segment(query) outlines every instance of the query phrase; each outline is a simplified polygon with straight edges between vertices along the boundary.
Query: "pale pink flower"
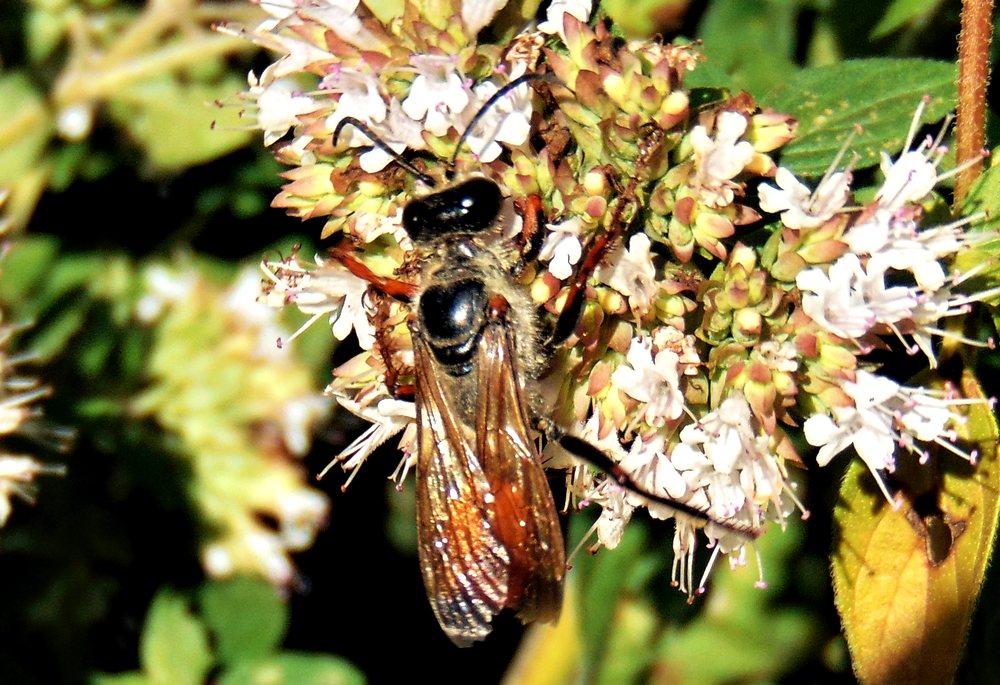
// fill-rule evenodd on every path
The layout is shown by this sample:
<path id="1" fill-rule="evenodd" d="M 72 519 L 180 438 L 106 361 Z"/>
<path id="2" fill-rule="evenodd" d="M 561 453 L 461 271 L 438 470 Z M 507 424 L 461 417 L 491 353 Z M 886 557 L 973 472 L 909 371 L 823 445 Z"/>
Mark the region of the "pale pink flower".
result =
<path id="1" fill-rule="evenodd" d="M 627 249 L 621 246 L 609 255 L 605 262 L 596 271 L 595 276 L 598 281 L 604 283 L 628 298 L 630 308 L 636 315 L 642 315 L 649 311 L 652 299 L 659 289 L 659 285 L 655 278 L 655 270 L 650 252 L 651 240 L 643 233 L 638 233 L 630 238 Z"/>
<path id="2" fill-rule="evenodd" d="M 694 127 L 690 134 L 690 140 L 694 153 L 695 175 L 692 183 L 706 191 L 705 201 L 711 206 L 721 207 L 731 204 L 734 198 L 732 179 L 742 172 L 756 154 L 751 143 L 740 139 L 747 130 L 747 120 L 742 114 L 732 111 L 723 111 L 716 116 L 714 137 L 710 137 L 705 127 L 700 125 Z"/>
<path id="3" fill-rule="evenodd" d="M 778 188 L 766 183 L 761 184 L 758 189 L 761 208 L 768 212 L 781 213 L 781 221 L 786 226 L 797 229 L 818 227 L 827 221 L 843 208 L 850 194 L 851 175 L 842 171 L 825 176 L 815 191 L 811 191 L 786 168 L 780 166 L 774 178 Z"/>
<path id="4" fill-rule="evenodd" d="M 414 55 L 410 61 L 417 73 L 407 96 L 402 103 L 402 110 L 410 118 L 417 121 L 423 121 L 423 128 L 436 136 L 445 136 L 457 117 L 466 108 L 470 101 L 470 93 L 464 77 L 457 71 L 454 58 L 444 56 Z"/>
<path id="5" fill-rule="evenodd" d="M 653 354 L 651 340 L 647 337 L 633 339 L 624 364 L 615 369 L 611 377 L 612 383 L 627 395 L 645 404 L 643 418 L 646 423 L 655 427 L 663 426 L 667 421 L 679 418 L 683 412 L 684 406 L 683 395 L 679 387 L 678 355 L 670 349 Z"/>
<path id="6" fill-rule="evenodd" d="M 796 278 L 796 284 L 802 292 L 802 309 L 820 326 L 843 338 L 849 339 L 862 337 L 876 322 L 876 315 L 867 305 L 859 284 L 866 276 L 856 255 L 850 253 L 843 256 L 826 271 L 819 267 L 815 267 L 801 271 Z"/>
<path id="7" fill-rule="evenodd" d="M 545 238 L 539 253 L 539 260 L 548 263 L 549 272 L 559 280 L 564 280 L 570 277 L 574 272 L 574 267 L 582 256 L 582 245 L 579 238 L 583 224 L 580 217 L 572 217 L 557 224 L 546 224 L 549 231 Z"/>

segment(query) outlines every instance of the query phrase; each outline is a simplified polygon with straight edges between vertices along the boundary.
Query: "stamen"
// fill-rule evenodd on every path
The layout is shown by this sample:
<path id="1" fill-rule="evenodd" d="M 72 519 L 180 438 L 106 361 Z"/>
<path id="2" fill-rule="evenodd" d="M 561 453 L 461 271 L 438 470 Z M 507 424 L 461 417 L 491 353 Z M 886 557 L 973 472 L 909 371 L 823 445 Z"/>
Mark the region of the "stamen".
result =
<path id="1" fill-rule="evenodd" d="M 899 509 L 901 502 L 893 498 L 879 472 L 873 468 L 869 468 L 869 470 L 873 476 L 879 488 L 887 501 L 891 506 L 894 511 Z"/>
<path id="2" fill-rule="evenodd" d="M 390 479 L 396 482 L 396 487 L 397 491 L 402 490 L 406 478 L 411 468 L 415 463 L 415 459 L 410 455 L 404 452 L 400 461 L 394 470 L 390 475 Z"/>
<path id="3" fill-rule="evenodd" d="M 753 586 L 758 589 L 766 589 L 768 586 L 764 576 L 763 561 L 759 548 L 756 542 L 751 543 L 757 564 L 758 570 L 758 579 Z"/>
<path id="4" fill-rule="evenodd" d="M 804 521 L 809 519 L 811 515 L 809 511 L 795 493 L 795 484 L 786 481 L 786 486 L 782 491 L 782 493 L 788 496 L 795 506 L 800 512 L 800 519 Z"/>
<path id="5" fill-rule="evenodd" d="M 319 311 L 312 316 L 297 329 L 291 335 L 284 339 L 279 337 L 277 340 L 277 346 L 280 350 L 284 345 L 293 341 L 312 326 L 317 321 L 331 312 Z"/>
<path id="6" fill-rule="evenodd" d="M 706 586 L 707 580 L 716 561 L 721 551 L 721 545 L 716 544 L 702 575 L 697 588 L 694 594 L 701 595 L 706 591 Z"/>
<path id="7" fill-rule="evenodd" d="M 571 565 L 573 561 L 590 539 L 594 537 L 597 531 L 599 521 L 595 521 L 579 542 L 567 556 L 566 561 L 567 565 Z"/>
<path id="8" fill-rule="evenodd" d="M 920 126 L 920 121 L 925 110 L 930 100 L 929 96 L 924 95 L 913 115 L 904 145 L 902 150 L 909 150 L 911 146 L 916 133 Z"/>
<path id="9" fill-rule="evenodd" d="M 931 144 L 931 149 L 940 149 L 945 147 L 942 143 L 947 132 L 955 118 L 954 114 L 949 112 L 946 116 L 937 135 Z"/>
<path id="10" fill-rule="evenodd" d="M 26 405 L 31 403 L 39 399 L 47 397 L 51 395 L 51 388 L 47 386 L 43 386 L 34 390 L 6 398 L 0 402 L 0 409 L 9 409 Z"/>
<path id="11" fill-rule="evenodd" d="M 967 452 L 948 440 L 938 437 L 933 440 L 934 443 L 955 455 L 958 456 L 972 464 L 976 464 L 978 457 L 978 451 L 974 450 Z"/>
<path id="12" fill-rule="evenodd" d="M 989 156 L 989 153 L 985 151 L 981 151 L 979 157 L 973 157 L 945 172 L 937 175 L 935 183 L 938 183 L 955 175 L 979 163 L 984 159 Z"/>
<path id="13" fill-rule="evenodd" d="M 846 153 L 850 145 L 861 131 L 860 126 L 856 126 L 847 137 L 811 194 L 809 200 L 807 207 L 810 212 L 815 212 L 816 209 L 815 204 L 819 198 L 819 193 L 820 189 L 825 189 L 825 185 L 835 173 L 842 159 Z M 851 161 L 843 171 L 845 175 L 851 174 L 854 166 L 860 158 L 860 155 L 853 153 Z M 846 208 L 842 208 L 838 211 L 854 211 Z"/>

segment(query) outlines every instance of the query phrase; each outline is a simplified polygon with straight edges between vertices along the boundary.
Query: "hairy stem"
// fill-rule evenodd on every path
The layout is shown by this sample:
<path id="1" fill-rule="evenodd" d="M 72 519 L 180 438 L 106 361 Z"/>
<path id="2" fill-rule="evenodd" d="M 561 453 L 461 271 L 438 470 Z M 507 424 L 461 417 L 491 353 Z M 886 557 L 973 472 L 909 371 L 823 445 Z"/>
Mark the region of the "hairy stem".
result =
<path id="1" fill-rule="evenodd" d="M 957 164 L 979 157 L 985 144 L 986 91 L 989 77 L 989 66 L 988 62 L 992 32 L 993 0 L 963 0 L 959 46 L 958 102 L 956 130 Z M 982 171 L 981 161 L 960 172 L 957 178 L 955 192 L 955 206 L 960 205 L 972 184 Z"/>

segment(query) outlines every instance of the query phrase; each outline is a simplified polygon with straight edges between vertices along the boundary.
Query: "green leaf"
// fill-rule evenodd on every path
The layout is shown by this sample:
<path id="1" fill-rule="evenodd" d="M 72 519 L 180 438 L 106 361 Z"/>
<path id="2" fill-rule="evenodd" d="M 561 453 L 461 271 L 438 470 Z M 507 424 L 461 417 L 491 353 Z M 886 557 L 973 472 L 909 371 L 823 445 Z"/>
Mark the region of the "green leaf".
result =
<path id="1" fill-rule="evenodd" d="M 77 17 L 72 11 L 59 10 L 63 8 L 38 6 L 42 3 L 34 3 L 28 8 L 25 24 L 24 36 L 29 55 L 29 61 L 37 64 L 50 57 L 64 40 L 67 33 L 73 26 L 73 19 Z"/>
<path id="2" fill-rule="evenodd" d="M 640 526 L 632 525 L 627 528 L 618 547 L 613 550 L 602 550 L 599 554 L 592 556 L 581 555 L 573 570 L 579 584 L 579 620 L 586 663 L 583 668 L 597 672 L 608 656 L 608 642 L 613 626 L 619 600 L 629 582 L 630 576 L 639 561 L 646 542 L 645 530 Z M 576 516 L 571 523 L 573 532 L 569 539 L 580 539 L 587 529 L 585 516 Z"/>
<path id="3" fill-rule="evenodd" d="M 942 449 L 924 466 L 912 459 L 900 460 L 894 479 L 902 485 L 896 512 L 883 499 L 861 459 L 854 459 L 848 470 L 835 511 L 836 528 L 832 564 L 836 604 L 842 620 L 856 674 L 865 685 L 950 683 L 962 653 L 962 646 L 993 544 L 997 523 L 1000 476 L 997 459 L 998 427 L 988 403 L 970 405 L 967 423 L 958 430 L 964 447 L 976 446 L 982 460 L 974 467 Z M 967 371 L 961 381 L 964 396 L 983 400 L 984 396 L 976 380 Z"/>
<path id="4" fill-rule="evenodd" d="M 90 681 L 91 685 L 151 685 L 151 682 L 146 675 L 140 672 L 128 672 L 130 673 L 112 674 L 96 674 L 92 676 Z"/>
<path id="5" fill-rule="evenodd" d="M 954 267 L 963 274 L 979 268 L 975 290 L 980 291 L 1000 285 L 1000 263 L 995 259 L 1000 249 L 1000 167 L 990 167 L 975 182 L 965 200 L 962 210 L 962 215 L 967 216 L 981 212 L 986 215 L 983 219 L 970 226 L 970 231 L 989 235 L 985 241 L 959 253 Z M 996 150 L 993 155 L 999 154 L 1000 150 Z"/>
<path id="6" fill-rule="evenodd" d="M 245 88 L 245 82 L 232 74 L 217 83 L 184 83 L 175 75 L 164 75 L 156 79 L 150 78 L 121 90 L 109 102 L 109 112 L 144 150 L 150 163 L 159 169 L 176 170 L 211 161 L 245 145 L 253 138 L 253 134 L 239 118 L 238 107 L 214 107 L 211 103 L 224 100 Z"/>
<path id="7" fill-rule="evenodd" d="M 106 283 L 109 276 L 121 270 L 130 271 L 130 264 L 118 254 L 111 255 L 107 252 L 69 253 L 62 251 L 60 241 L 47 236 L 30 235 L 18 240 L 0 264 L 0 300 L 20 318 L 37 318 L 46 313 L 49 308 L 75 291 L 94 290 Z"/>
<path id="8" fill-rule="evenodd" d="M 816 17 L 806 51 L 806 65 L 810 67 L 826 66 L 840 62 L 843 58 L 844 46 L 839 38 L 836 24 L 828 14 L 822 14 Z"/>
<path id="9" fill-rule="evenodd" d="M 758 541 L 755 551 L 767 572 L 768 587 L 763 591 L 754 585 L 758 579 L 756 563 L 732 571 L 724 561 L 716 564 L 706 596 L 689 605 L 684 594 L 666 587 L 671 557 L 669 536 L 651 543 L 640 521 L 631 522 L 618 549 L 579 559 L 572 572 L 582 591 L 580 605 L 586 662 L 581 681 L 603 685 L 642 682 L 645 674 L 671 674 L 662 681 L 692 685 L 775 679 L 791 671 L 797 663 L 820 649 L 817 617 L 798 605 L 780 601 L 788 595 L 789 565 L 800 560 L 803 536 L 801 528 L 790 522 L 787 531 L 773 530 Z M 709 553 L 698 556 L 698 566 L 708 562 Z M 767 649 L 761 649 L 760 635 L 767 635 Z M 653 593 L 663 589 L 662 598 Z"/>
<path id="10" fill-rule="evenodd" d="M 745 89 L 753 93 L 765 92 L 788 79 L 798 69 L 793 59 L 795 49 L 797 10 L 793 3 L 758 0 L 740 0 L 736 2 L 710 2 L 698 28 L 698 37 L 703 40 L 703 51 L 710 66 L 721 69 L 732 76 L 732 87 L 734 91 Z"/>
<path id="11" fill-rule="evenodd" d="M 651 36 L 663 27 L 663 22 L 671 20 L 675 22 L 685 14 L 689 4 L 689 0 L 603 0 L 600 4 L 600 8 L 604 14 L 614 19 L 620 29 L 626 36 L 634 38 L 642 38 Z"/>
<path id="12" fill-rule="evenodd" d="M 672 674 L 672 682 L 699 685 L 776 680 L 804 658 L 820 649 L 817 617 L 801 607 L 780 602 L 781 596 L 788 596 L 789 570 L 802 552 L 803 527 L 792 520 L 784 531 L 773 526 L 758 542 L 755 549 L 766 572 L 767 588 L 756 587 L 757 571 L 754 564 L 730 570 L 724 562 L 717 564 L 706 596 L 696 601 L 702 604 L 696 618 L 684 625 L 668 627 L 661 639 L 654 671 Z M 761 637 L 766 635 L 766 648 L 762 647 Z"/>
<path id="13" fill-rule="evenodd" d="M 95 295 L 100 296 L 112 286 L 108 283 L 117 278 L 128 278 L 132 266 L 120 256 L 97 252 L 78 254 L 61 253 L 59 241 L 46 237 L 30 236 L 18 240 L 0 264 L 0 300 L 7 315 L 14 319 L 33 322 L 33 326 L 22 335 L 22 340 L 40 359 L 48 359 L 62 352 L 70 340 L 85 328 Z M 101 338 L 84 342 L 89 349 L 79 359 L 83 367 L 93 369 L 109 351 L 110 332 L 106 324 L 102 329 Z M 122 304 L 129 306 L 129 302 L 122 300 Z"/>
<path id="14" fill-rule="evenodd" d="M 290 652 L 286 652 L 271 658 L 251 663 L 242 663 L 227 671 L 219 678 L 219 685 L 364 685 L 365 679 L 361 672 L 348 662 L 332 656 Z"/>
<path id="15" fill-rule="evenodd" d="M 642 674 L 647 671 L 653 661 L 653 646 L 660 626 L 659 617 L 654 607 L 649 600 L 626 595 L 615 598 L 615 602 L 608 602 L 616 608 L 605 648 L 605 655 L 595 677 L 588 681 L 598 685 L 618 685 L 622 683 L 640 682 Z"/>
<path id="16" fill-rule="evenodd" d="M 791 78 L 783 87 L 761 99 L 761 104 L 792 115 L 798 119 L 797 138 L 782 149 L 781 164 L 800 176 L 818 176 L 825 172 L 848 137 L 860 126 L 861 130 L 850 144 L 849 151 L 860 155 L 854 168 L 859 169 L 878 164 L 880 150 L 895 153 L 901 149 L 916 109 L 922 97 L 929 96 L 930 100 L 921 119 L 924 123 L 938 121 L 955 107 L 955 64 L 921 59 L 868 59 L 843 62 L 835 65 L 804 70 Z"/>
<path id="17" fill-rule="evenodd" d="M 56 261 L 60 247 L 59 241 L 52 237 L 32 235 L 19 239 L 0 261 L 0 299 L 6 303 L 15 303 L 26 298 L 30 292 L 34 296 L 36 288 L 44 286 L 43 279 Z M 23 316 L 23 312 L 18 313 Z"/>
<path id="18" fill-rule="evenodd" d="M 44 95 L 40 93 L 30 78 L 22 73 L 12 72 L 0 75 L 0 187 L 14 187 L 23 175 L 37 165 L 46 145 L 54 131 L 54 122 L 46 104 Z"/>
<path id="19" fill-rule="evenodd" d="M 141 640 L 140 651 L 140 661 L 144 672 L 149 676 L 150 682 L 156 685 L 202 685 L 212 665 L 212 658 L 209 648 L 207 632 L 202 624 L 190 611 L 187 601 L 180 595 L 172 591 L 165 590 L 158 593 L 151 605 Z"/>
<path id="20" fill-rule="evenodd" d="M 213 634 L 219 660 L 225 664 L 264 658 L 278 648 L 284 636 L 288 621 L 287 609 L 275 589 L 264 581 L 254 578 L 237 578 L 232 580 L 206 583 L 200 591 L 199 598 L 204 620 Z"/>
<path id="21" fill-rule="evenodd" d="M 908 24 L 916 23 L 919 19 L 924 18 L 933 13 L 941 3 L 941 0 L 893 0 L 880 21 L 874 28 L 870 34 L 872 39 L 877 39 L 885 36 Z"/>

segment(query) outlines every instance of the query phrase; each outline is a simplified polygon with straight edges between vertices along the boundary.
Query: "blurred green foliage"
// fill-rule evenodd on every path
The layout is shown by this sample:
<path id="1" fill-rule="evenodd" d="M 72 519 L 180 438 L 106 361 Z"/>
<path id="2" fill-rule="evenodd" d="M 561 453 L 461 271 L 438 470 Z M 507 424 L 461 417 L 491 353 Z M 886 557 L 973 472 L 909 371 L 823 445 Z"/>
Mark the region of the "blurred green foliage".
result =
<path id="1" fill-rule="evenodd" d="M 316 236 L 267 207 L 280 184 L 279 169 L 239 115 L 246 72 L 257 57 L 251 44 L 210 31 L 213 21 L 256 22 L 261 10 L 243 1 L 11 0 L 0 5 L 0 184 L 13 190 L 6 211 L 21 232 L 3 261 L 0 295 L 5 320 L 26 324 L 16 345 L 47 363 L 41 372 L 54 391 L 45 408 L 50 419 L 79 433 L 66 478 L 45 480 L 36 507 L 19 506 L 0 538 L 0 683 L 141 684 L 360 683 L 364 676 L 332 652 L 360 665 L 372 683 L 425 674 L 436 682 L 498 682 L 521 633 L 518 626 L 502 624 L 488 643 L 460 653 L 440 635 L 426 606 L 413 553 L 411 500 L 383 489 L 379 468 L 396 463 L 390 449 L 341 497 L 337 482 L 326 485 L 335 499 L 331 530 L 302 561 L 303 575 L 289 600 L 258 581 L 205 582 L 196 544 L 204 524 L 190 495 L 191 472 L 179 437 L 129 408 L 149 383 L 148 366 L 156 333 L 134 320 L 146 266 L 181 254 L 190 255 L 197 274 L 227 279 L 267 251 Z M 851 681 L 827 570 L 836 475 L 809 472 L 813 517 L 766 536 L 758 546 L 769 587 L 755 590 L 753 568 L 715 569 L 710 595 L 691 604 L 668 583 L 671 530 L 657 523 L 634 521 L 618 550 L 577 558 L 572 572 L 584 658 L 565 682 L 698 684 Z M 872 173 L 874 146 L 904 131 L 917 95 L 934 94 L 927 121 L 935 121 L 950 109 L 959 3 L 929 0 L 858 3 L 851 0 L 645 0 L 631 3 L 609 0 L 604 7 L 627 33 L 702 40 L 706 61 L 691 75 L 690 86 L 747 90 L 761 103 L 798 116 L 801 136 L 780 160 L 803 174 L 820 175 L 856 119 L 867 129 L 852 145 L 862 156 L 858 171 Z M 993 643 L 998 623 L 996 577 L 989 577 L 959 682 L 982 682 L 1000 671 Z M 330 424 L 306 466 L 314 474 L 347 440 L 352 423 Z M 328 379 L 329 348 L 315 341 L 299 350 L 319 390 Z M 987 208 L 995 204 L 995 174 L 972 200 Z M 585 515 L 574 515 L 570 547 L 585 534 Z M 422 656 L 402 659 L 396 639 Z M 393 3 L 379 3 L 380 17 L 393 12 Z M 827 108 L 837 109 L 837 119 L 815 116 Z M 986 393 L 999 391 L 987 376 Z"/>
<path id="2" fill-rule="evenodd" d="M 111 675 L 97 674 L 90 681 L 94 685 L 197 685 L 214 673 L 212 678 L 221 685 L 363 685 L 365 678 L 344 660 L 328 656 L 279 651 L 288 620 L 287 607 L 274 588 L 262 581 L 248 578 L 237 578 L 227 582 L 208 582 L 197 590 L 198 612 L 193 612 L 189 600 L 175 591 L 163 589 L 153 599 L 141 634 L 140 653 L 141 671 Z"/>

